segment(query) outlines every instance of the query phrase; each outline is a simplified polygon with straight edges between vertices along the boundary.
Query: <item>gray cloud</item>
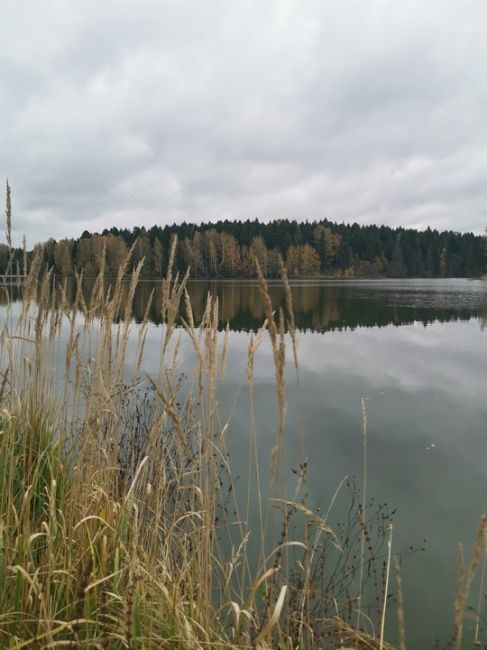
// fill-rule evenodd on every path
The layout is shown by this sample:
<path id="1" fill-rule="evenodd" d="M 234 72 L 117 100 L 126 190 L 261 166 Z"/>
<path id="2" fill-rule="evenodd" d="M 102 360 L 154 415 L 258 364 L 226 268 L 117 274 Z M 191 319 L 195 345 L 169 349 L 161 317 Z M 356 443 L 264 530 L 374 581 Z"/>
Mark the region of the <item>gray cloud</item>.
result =
<path id="1" fill-rule="evenodd" d="M 17 237 L 24 231 L 30 244 L 48 237 L 77 236 L 86 228 L 162 224 L 185 219 L 315 217 L 483 232 L 486 222 L 487 133 L 484 111 L 487 99 L 486 58 L 487 5 L 480 0 L 446 0 L 441 3 L 348 0 L 338 3 L 327 0 L 250 0 L 233 4 L 224 0 L 140 0 L 136 2 L 80 2 L 17 0 L 0 8 L 0 176 L 9 177 L 13 186 Z"/>

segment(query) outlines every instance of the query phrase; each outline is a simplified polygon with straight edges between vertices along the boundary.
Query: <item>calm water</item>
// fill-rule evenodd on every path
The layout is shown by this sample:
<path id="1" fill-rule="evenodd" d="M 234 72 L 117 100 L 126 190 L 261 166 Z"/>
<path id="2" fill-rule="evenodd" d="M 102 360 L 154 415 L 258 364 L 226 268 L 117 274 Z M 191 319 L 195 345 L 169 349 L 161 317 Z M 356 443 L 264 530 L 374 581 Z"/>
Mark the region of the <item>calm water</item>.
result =
<path id="1" fill-rule="evenodd" d="M 368 495 L 395 508 L 393 548 L 398 552 L 412 547 L 426 549 L 402 558 L 402 573 L 409 647 L 427 648 L 436 634 L 445 640 L 451 631 L 456 580 L 458 542 L 463 541 L 468 554 L 481 514 L 487 510 L 487 388 L 485 377 L 487 366 L 487 333 L 483 331 L 487 294 L 487 283 L 464 280 L 393 280 L 389 281 L 333 282 L 293 285 L 293 294 L 299 337 L 301 404 L 305 452 L 309 460 L 308 489 L 311 503 L 325 511 L 344 476 L 362 478 L 361 398 L 367 398 L 368 428 Z M 194 283 L 190 289 L 196 313 L 202 310 L 208 289 L 219 295 L 222 325 L 228 321 L 232 330 L 230 341 L 229 371 L 221 397 L 223 407 L 232 400 L 238 386 L 245 384 L 247 333 L 262 322 L 262 306 L 256 284 L 226 283 L 214 284 Z M 276 418 L 272 360 L 269 347 L 265 345 L 258 356 L 256 370 L 256 410 L 258 443 L 263 458 L 267 457 L 274 442 Z M 228 440 L 233 457 L 237 462 L 246 457 L 247 400 L 242 394 L 235 407 Z M 299 423 L 294 374 L 288 371 L 288 396 L 287 459 L 290 467 L 299 456 Z M 336 503 L 330 519 L 340 521 L 349 498 L 345 494 Z M 274 305 L 283 303 L 282 286 L 270 287 Z M 471 603 L 476 606 L 477 590 Z"/>
<path id="2" fill-rule="evenodd" d="M 309 460 L 307 487 L 310 503 L 325 512 L 344 477 L 362 479 L 361 398 L 366 398 L 368 422 L 368 495 L 395 510 L 393 547 L 396 552 L 425 548 L 402 556 L 402 571 L 409 648 L 428 648 L 436 635 L 445 641 L 452 629 L 458 543 L 462 541 L 469 555 L 480 516 L 487 510 L 487 388 L 485 378 L 487 366 L 487 333 L 482 329 L 487 313 L 487 283 L 464 280 L 391 280 L 385 281 L 305 282 L 292 285 L 298 336 L 301 394 L 298 400 L 295 376 L 290 360 L 287 378 L 288 417 L 283 465 L 286 477 L 293 478 L 291 469 L 300 459 L 300 430 L 304 431 L 304 451 Z M 219 298 L 221 327 L 230 326 L 228 371 L 218 394 L 223 416 L 232 415 L 227 438 L 235 472 L 243 478 L 248 470 L 248 397 L 245 374 L 249 333 L 262 324 L 263 308 L 257 283 L 250 282 L 190 283 L 190 294 L 197 322 L 201 317 L 209 290 Z M 266 339 L 257 353 L 255 376 L 255 410 L 259 453 L 265 470 L 274 441 L 277 423 L 274 370 L 270 348 Z M 160 313 L 154 305 L 147 337 L 145 371 L 157 373 L 160 344 Z M 346 487 L 342 487 L 330 514 L 330 524 L 343 522 L 351 498 Z M 152 285 L 141 284 L 135 299 L 134 319 L 141 320 Z M 184 340 L 181 349 L 182 366 L 190 373 L 194 361 L 190 343 Z M 274 305 L 284 305 L 284 291 L 278 283 L 269 286 Z M 471 600 L 476 607 L 478 590 Z"/>

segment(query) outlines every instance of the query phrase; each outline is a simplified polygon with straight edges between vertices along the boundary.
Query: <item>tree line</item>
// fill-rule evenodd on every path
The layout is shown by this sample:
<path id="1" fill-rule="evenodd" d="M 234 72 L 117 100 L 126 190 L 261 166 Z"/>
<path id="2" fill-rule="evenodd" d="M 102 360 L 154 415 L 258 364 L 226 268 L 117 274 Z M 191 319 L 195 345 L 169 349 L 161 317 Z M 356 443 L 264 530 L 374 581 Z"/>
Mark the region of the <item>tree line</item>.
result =
<path id="1" fill-rule="evenodd" d="M 174 261 L 174 269 L 184 273 L 189 266 L 192 277 L 255 277 L 254 257 L 258 260 L 264 275 L 270 279 L 279 275 L 279 256 L 283 258 L 290 276 L 372 277 L 477 277 L 485 274 L 487 267 L 485 237 L 468 233 L 427 229 L 423 231 L 383 226 L 336 223 L 326 220 L 316 222 L 283 220 L 264 223 L 254 220 L 194 224 L 184 223 L 161 227 L 122 229 L 114 227 L 99 233 L 84 232 L 79 239 L 49 240 L 41 246 L 45 264 L 60 276 L 71 276 L 82 271 L 86 277 L 96 276 L 104 263 L 106 276 L 116 276 L 121 265 L 131 250 L 129 270 L 142 262 L 142 277 L 161 278 L 167 271 L 171 242 L 177 236 L 177 246 Z M 22 272 L 25 258 L 32 258 L 32 251 L 26 256 L 21 249 L 11 251 L 7 245 L 0 245 L 0 273 L 5 273 L 9 263 Z"/>

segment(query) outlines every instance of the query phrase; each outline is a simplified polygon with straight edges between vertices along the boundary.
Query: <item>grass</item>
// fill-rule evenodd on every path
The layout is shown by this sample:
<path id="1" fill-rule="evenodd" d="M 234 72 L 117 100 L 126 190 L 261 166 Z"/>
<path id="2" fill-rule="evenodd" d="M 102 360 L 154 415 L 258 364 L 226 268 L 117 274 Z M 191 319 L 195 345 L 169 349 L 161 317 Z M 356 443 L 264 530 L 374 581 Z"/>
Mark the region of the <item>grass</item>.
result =
<path id="1" fill-rule="evenodd" d="M 287 331 L 296 374 L 298 370 L 291 293 L 282 267 L 287 294 L 287 318 L 281 310 L 276 315 L 262 275 L 257 267 L 267 317 L 260 332 L 249 340 L 247 371 L 250 398 L 249 451 L 253 466 L 246 505 L 240 505 L 225 442 L 232 423 L 222 421 L 218 407 L 218 383 L 224 380 L 229 333 L 218 335 L 218 302 L 209 295 L 202 321 L 196 326 L 186 288 L 187 277 L 173 277 L 174 242 L 167 276 L 162 285 L 159 371 L 153 377 L 142 374 L 150 301 L 143 322 L 135 327 L 130 317 L 141 265 L 134 271 L 128 284 L 124 279 L 128 256 L 115 283 L 107 284 L 101 272 L 87 302 L 83 293 L 83 277 L 77 277 L 73 300 L 42 264 L 42 251 L 33 259 L 17 304 L 11 298 L 13 289 L 5 284 L 5 316 L 0 337 L 0 648 L 159 648 L 196 650 L 206 648 L 386 648 L 384 624 L 389 598 L 392 529 L 387 514 L 360 503 L 360 490 L 346 527 L 334 532 L 326 519 L 308 508 L 304 494 L 307 466 L 306 458 L 292 459 L 296 467 L 296 489 L 293 496 L 273 494 L 283 459 L 286 412 L 285 364 Z M 270 465 L 270 491 L 262 493 L 252 400 L 254 358 L 264 336 L 268 336 L 273 352 L 279 420 Z M 465 570 L 462 554 L 458 596 L 455 608 L 455 646 L 460 649 L 467 596 L 485 551 L 486 523 L 483 519 L 471 567 Z M 192 343 L 195 361 L 193 377 L 181 376 L 179 352 L 183 335 Z M 251 483 L 257 485 L 257 530 L 249 529 Z M 249 536 L 259 539 L 259 559 L 250 557 Z M 271 524 L 269 502 L 282 514 L 277 528 Z M 405 645 L 403 612 L 400 606 L 401 650 Z M 138 341 L 134 357 L 128 354 L 130 336 Z M 8 192 L 7 219 L 10 232 L 11 210 Z M 364 443 L 367 423 L 364 404 Z"/>

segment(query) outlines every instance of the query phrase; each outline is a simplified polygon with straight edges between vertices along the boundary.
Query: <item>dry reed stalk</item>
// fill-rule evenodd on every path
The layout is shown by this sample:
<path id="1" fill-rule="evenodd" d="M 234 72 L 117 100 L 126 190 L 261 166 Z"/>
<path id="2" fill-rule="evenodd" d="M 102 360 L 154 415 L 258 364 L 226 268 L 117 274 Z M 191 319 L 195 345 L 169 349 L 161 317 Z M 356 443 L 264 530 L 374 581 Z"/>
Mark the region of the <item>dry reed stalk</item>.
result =
<path id="1" fill-rule="evenodd" d="M 225 377 L 226 370 L 227 364 L 228 346 L 229 334 L 229 323 L 228 320 L 226 324 L 225 331 L 223 345 L 221 356 L 220 367 L 220 377 L 222 382 L 224 381 Z"/>
<path id="2" fill-rule="evenodd" d="M 282 311 L 280 309 L 278 322 L 276 322 L 273 308 L 267 285 L 258 261 L 254 255 L 254 263 L 259 283 L 260 291 L 264 305 L 264 311 L 270 340 L 274 363 L 276 386 L 276 391 L 278 403 L 279 424 L 276 433 L 276 442 L 271 454 L 271 461 L 269 471 L 270 478 L 269 487 L 269 494 L 273 494 L 279 465 L 279 461 L 283 454 L 284 436 L 286 418 L 285 381 L 285 352 L 284 329 L 284 319 Z"/>
<path id="3" fill-rule="evenodd" d="M 25 235 L 23 235 L 22 244 L 23 266 L 23 278 L 27 277 L 28 273 L 28 263 L 27 248 L 26 239 Z"/>
<path id="4" fill-rule="evenodd" d="M 102 245 L 101 256 L 99 262 L 99 272 L 95 280 L 91 295 L 90 306 L 91 310 L 94 315 L 98 313 L 99 306 L 105 302 L 105 279 L 106 257 L 106 240 L 103 238 Z"/>
<path id="5" fill-rule="evenodd" d="M 461 650 L 463 634 L 463 622 L 466 603 L 472 587 L 473 581 L 477 572 L 478 566 L 483 555 L 487 549 L 487 514 L 484 514 L 481 518 L 474 546 L 472 559 L 467 573 L 466 571 L 463 548 L 460 543 L 459 549 L 459 566 L 457 584 L 457 591 L 454 608 L 455 614 L 455 650 Z"/>
<path id="6" fill-rule="evenodd" d="M 116 319 L 122 312 L 122 304 L 124 292 L 123 287 L 124 278 L 127 272 L 129 264 L 132 259 L 134 250 L 136 245 L 135 241 L 123 259 L 118 269 L 116 280 L 106 305 L 106 312 L 112 315 L 113 319 Z"/>
<path id="7" fill-rule="evenodd" d="M 6 235 L 7 245 L 10 251 L 12 248 L 12 211 L 11 194 L 11 190 L 8 179 L 6 181 Z"/>
<path id="8" fill-rule="evenodd" d="M 203 388 L 202 378 L 203 374 L 203 358 L 198 339 L 195 326 L 193 312 L 188 291 L 185 286 L 183 291 L 186 315 L 186 319 L 181 319 L 186 332 L 188 335 L 193 345 L 193 348 L 196 354 L 197 361 L 194 373 L 197 380 L 198 399 L 201 400 Z"/>
<path id="9" fill-rule="evenodd" d="M 482 566 L 477 604 L 477 609 L 476 613 L 477 619 L 475 630 L 474 641 L 475 643 L 479 643 L 480 622 L 481 618 L 482 601 L 484 597 L 484 593 L 485 580 L 487 565 L 487 550 L 484 548 Z"/>
<path id="10" fill-rule="evenodd" d="M 169 304 L 172 287 L 171 287 L 173 279 L 173 268 L 177 245 L 177 236 L 174 236 L 171 241 L 170 248 L 168 266 L 166 276 L 162 281 L 161 304 L 161 317 L 164 323 L 166 319 L 167 308 Z"/>
<path id="11" fill-rule="evenodd" d="M 392 533 L 393 529 L 392 524 L 388 524 L 388 530 L 387 549 L 388 547 L 386 570 L 386 574 L 384 590 L 384 598 L 382 612 L 380 631 L 380 635 L 379 650 L 383 650 L 384 644 L 385 624 L 388 594 L 389 581 L 391 560 L 392 546 Z"/>
<path id="12" fill-rule="evenodd" d="M 173 282 L 162 287 L 163 304 L 162 311 L 164 313 L 165 329 L 165 334 L 162 355 L 164 356 L 171 338 L 174 332 L 179 315 L 181 302 L 189 277 L 189 268 L 180 282 L 177 274 Z"/>
<path id="13" fill-rule="evenodd" d="M 404 608 L 404 604 L 402 588 L 402 581 L 400 571 L 400 565 L 397 557 L 393 557 L 396 576 L 397 590 L 397 614 L 398 620 L 399 642 L 399 650 L 406 650 L 406 640 Z"/>
<path id="14" fill-rule="evenodd" d="M 288 331 L 290 335 L 292 343 L 293 357 L 295 368 L 297 371 L 299 368 L 297 349 L 297 343 L 296 328 L 294 314 L 294 309 L 292 293 L 289 283 L 287 272 L 284 262 L 281 255 L 279 255 L 278 260 L 280 275 L 284 285 L 286 303 L 286 307 L 288 319 Z"/>
<path id="15" fill-rule="evenodd" d="M 250 334 L 247 355 L 246 371 L 248 384 L 249 406 L 249 452 L 248 461 L 249 471 L 247 485 L 246 521 L 250 520 L 251 501 L 251 488 L 253 484 L 253 475 L 252 468 L 255 469 L 256 490 L 258 505 L 259 531 L 260 543 L 260 562 L 264 569 L 266 569 L 265 560 L 265 529 L 260 470 L 260 464 L 258 456 L 254 400 L 254 370 L 255 356 L 264 336 L 267 325 L 267 319 L 255 336 Z"/>
<path id="16" fill-rule="evenodd" d="M 299 439 L 301 463 L 305 462 L 306 456 L 304 442 L 304 421 L 302 409 L 302 400 L 300 375 L 298 359 L 296 327 L 294 313 L 293 297 L 288 277 L 287 270 L 281 255 L 278 258 L 279 272 L 284 285 L 284 289 L 288 324 L 288 332 L 291 339 L 295 373 L 296 381 L 297 415 L 297 424 Z"/>
<path id="17" fill-rule="evenodd" d="M 6 215 L 6 238 L 7 244 L 9 251 L 9 258 L 6 269 L 6 276 L 10 275 L 12 268 L 13 257 L 12 234 L 12 212 L 11 189 L 7 178 L 6 183 L 6 207 L 5 211 Z"/>
<path id="18" fill-rule="evenodd" d="M 363 466 L 362 489 L 362 516 L 365 523 L 366 520 L 367 486 L 367 417 L 366 400 L 362 397 L 361 402 L 362 432 L 363 442 Z M 363 576 L 365 561 L 365 527 L 362 527 L 361 534 L 359 584 L 357 600 L 357 621 L 356 625 L 357 629 L 360 629 L 360 624 L 363 582 Z"/>
<path id="19" fill-rule="evenodd" d="M 126 341 L 132 317 L 133 299 L 134 301 L 135 292 L 138 284 L 144 261 L 143 259 L 137 265 L 131 275 L 128 290 L 123 318 L 124 328 L 123 326 L 124 334 L 123 341 L 120 352 L 120 359 L 124 358 L 126 350 Z"/>
<path id="20" fill-rule="evenodd" d="M 71 387 L 73 394 L 73 400 L 76 404 L 77 395 L 79 388 L 79 377 L 75 374 L 76 380 L 71 384 L 71 369 L 79 335 L 75 333 L 78 311 L 80 304 L 80 297 L 82 293 L 81 287 L 82 277 L 75 274 L 75 284 L 76 288 L 73 301 L 71 307 L 67 314 L 69 326 L 69 332 L 68 341 L 66 345 L 65 370 L 62 406 L 61 410 L 62 414 L 62 425 L 64 430 L 68 431 L 69 408 L 68 410 L 69 397 L 68 393 Z"/>

